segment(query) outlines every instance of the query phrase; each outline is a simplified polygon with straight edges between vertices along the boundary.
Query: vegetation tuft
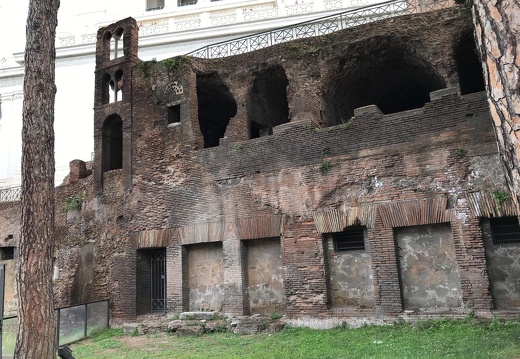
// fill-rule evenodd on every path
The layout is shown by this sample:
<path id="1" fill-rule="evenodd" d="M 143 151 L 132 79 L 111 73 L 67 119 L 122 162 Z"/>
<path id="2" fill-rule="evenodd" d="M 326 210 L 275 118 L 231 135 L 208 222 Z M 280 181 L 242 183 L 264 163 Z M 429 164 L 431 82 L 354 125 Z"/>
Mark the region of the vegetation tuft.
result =
<path id="1" fill-rule="evenodd" d="M 283 316 L 283 314 L 275 312 L 274 312 L 270 314 L 270 319 L 273 320 L 277 320 L 282 318 Z"/>
<path id="2" fill-rule="evenodd" d="M 146 78 L 148 78 L 150 74 L 149 73 L 149 62 L 141 62 L 136 65 L 136 67 L 137 71 L 141 77 Z"/>
<path id="3" fill-rule="evenodd" d="M 464 157 L 466 153 L 466 151 L 464 149 L 458 148 L 455 151 L 455 155 L 458 157 Z"/>
<path id="4" fill-rule="evenodd" d="M 64 211 L 75 210 L 81 209 L 83 201 L 83 197 L 80 195 L 78 196 L 69 196 L 64 207 Z"/>
<path id="5" fill-rule="evenodd" d="M 330 170 L 332 166 L 330 162 L 331 161 L 325 160 L 319 165 L 319 172 L 323 175 L 324 175 Z"/>
<path id="6" fill-rule="evenodd" d="M 498 204 L 502 204 L 507 201 L 510 197 L 509 197 L 508 193 L 502 190 L 494 190 L 493 193 L 494 198 L 500 203 Z"/>
<path id="7" fill-rule="evenodd" d="M 243 145 L 241 143 L 237 143 L 236 145 L 235 143 L 235 150 L 237 154 L 237 155 L 241 157 L 243 154 Z"/>
<path id="8" fill-rule="evenodd" d="M 161 66 L 168 71 L 174 71 L 178 69 L 179 69 L 182 64 L 182 60 L 181 57 L 176 57 L 172 58 L 169 58 L 162 61 L 160 63 Z"/>

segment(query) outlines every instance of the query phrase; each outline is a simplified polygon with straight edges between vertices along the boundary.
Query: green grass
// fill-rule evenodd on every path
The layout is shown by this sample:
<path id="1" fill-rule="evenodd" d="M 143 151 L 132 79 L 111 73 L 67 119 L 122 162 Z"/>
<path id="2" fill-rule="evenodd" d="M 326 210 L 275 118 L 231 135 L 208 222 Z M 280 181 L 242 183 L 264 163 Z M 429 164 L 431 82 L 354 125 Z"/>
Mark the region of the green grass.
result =
<path id="1" fill-rule="evenodd" d="M 390 326 L 368 326 L 357 329 L 347 329 L 315 330 L 303 328 L 289 328 L 274 335 L 260 334 L 248 336 L 229 333 L 217 333 L 195 338 L 191 337 L 177 337 L 173 335 L 159 334 L 131 337 L 113 329 L 103 332 L 89 340 L 84 341 L 73 346 L 75 359 L 97 358 L 125 358 L 129 359 L 162 358 L 266 358 L 302 358 L 309 359 L 368 358 L 372 359 L 385 358 L 413 359 L 446 358 L 477 359 L 520 358 L 520 322 L 501 323 L 497 321 L 487 324 L 475 324 L 470 320 L 462 321 L 442 320 L 421 322 L 415 327 L 405 324 Z"/>
<path id="2" fill-rule="evenodd" d="M 3 355 L 13 355 L 15 348 L 16 341 L 17 323 L 17 318 L 10 318 L 3 321 L 2 344 L 2 351 Z"/>

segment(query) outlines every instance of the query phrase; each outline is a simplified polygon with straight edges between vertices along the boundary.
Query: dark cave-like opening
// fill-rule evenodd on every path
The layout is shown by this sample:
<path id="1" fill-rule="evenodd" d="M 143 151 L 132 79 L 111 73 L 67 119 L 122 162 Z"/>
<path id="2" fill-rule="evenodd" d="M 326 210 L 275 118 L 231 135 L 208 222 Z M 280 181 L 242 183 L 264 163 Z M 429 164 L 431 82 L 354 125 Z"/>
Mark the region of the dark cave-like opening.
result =
<path id="1" fill-rule="evenodd" d="M 344 66 L 336 81 L 331 87 L 327 100 L 327 119 L 328 125 L 335 125 L 347 122 L 354 116 L 354 109 L 364 106 L 374 104 L 385 114 L 393 113 L 423 107 L 425 103 L 429 101 L 430 92 L 446 87 L 445 81 L 429 63 L 419 58 L 411 52 L 401 47 L 392 47 L 392 44 L 386 44 L 384 51 L 378 48 L 364 52 L 364 56 L 360 57 Z"/>
<path id="2" fill-rule="evenodd" d="M 204 147 L 206 148 L 219 146 L 219 139 L 224 137 L 227 126 L 231 118 L 235 116 L 237 112 L 237 107 L 236 102 L 228 87 L 223 82 L 219 75 L 214 72 L 209 74 L 197 74 L 197 87 L 198 109 L 199 126 L 204 139 Z"/>
<path id="3" fill-rule="evenodd" d="M 254 81 L 249 96 L 248 117 L 250 121 L 250 138 L 256 138 L 267 135 L 272 135 L 273 127 L 289 122 L 289 113 L 287 95 L 287 89 L 288 81 L 284 69 L 280 66 L 274 66 L 258 73 Z"/>
<path id="4" fill-rule="evenodd" d="M 474 39 L 472 32 L 468 32 L 461 36 L 455 47 L 455 58 L 458 76 L 459 76 L 459 81 L 460 91 L 462 95 L 476 92 L 485 91 L 485 86 L 482 65 L 479 57 L 477 51 Z"/>
<path id="5" fill-rule="evenodd" d="M 122 123 L 122 119 L 117 115 L 112 115 L 105 120 L 102 130 L 102 167 L 104 172 L 116 169 L 121 169 L 123 164 L 123 144 Z"/>

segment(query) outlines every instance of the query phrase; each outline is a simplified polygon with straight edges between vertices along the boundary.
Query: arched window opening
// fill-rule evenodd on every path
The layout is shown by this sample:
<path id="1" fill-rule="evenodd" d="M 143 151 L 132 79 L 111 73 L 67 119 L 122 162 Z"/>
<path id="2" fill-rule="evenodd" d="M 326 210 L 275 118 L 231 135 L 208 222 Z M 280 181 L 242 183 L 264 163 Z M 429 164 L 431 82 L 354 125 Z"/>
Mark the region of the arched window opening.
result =
<path id="1" fill-rule="evenodd" d="M 273 127 L 289 122 L 289 113 L 287 95 L 287 89 L 288 81 L 284 69 L 280 66 L 275 66 L 260 72 L 255 79 L 249 97 L 248 116 L 250 120 L 250 138 L 256 138 L 273 134 Z"/>
<path id="2" fill-rule="evenodd" d="M 219 139 L 224 137 L 227 126 L 231 118 L 235 116 L 237 112 L 237 107 L 236 102 L 233 96 L 218 74 L 214 73 L 208 74 L 197 74 L 197 81 L 198 112 L 199 120 L 199 126 L 204 139 L 204 147 L 206 148 L 219 146 Z"/>
<path id="3" fill-rule="evenodd" d="M 103 172 L 122 168 L 123 148 L 122 119 L 117 115 L 112 115 L 105 120 L 102 130 L 102 167 Z"/>
<path id="4" fill-rule="evenodd" d="M 384 114 L 389 114 L 422 107 L 429 101 L 430 92 L 446 87 L 445 81 L 430 64 L 419 58 L 410 51 L 397 45 L 393 45 L 386 41 L 380 41 L 377 46 L 369 50 L 365 49 L 356 51 L 363 54 L 362 58 L 357 57 L 355 62 L 348 59 L 344 60 L 343 69 L 329 91 L 326 99 L 327 107 L 327 121 L 330 126 L 348 122 L 354 115 L 354 109 L 375 103 Z"/>
<path id="5" fill-rule="evenodd" d="M 104 104 L 111 102 L 111 92 L 112 94 L 111 85 L 111 78 L 109 74 L 104 74 L 102 78 L 102 84 L 101 99 L 101 103 Z"/>
<path id="6" fill-rule="evenodd" d="M 104 86 L 103 89 L 107 93 L 102 95 L 104 100 L 109 101 L 107 102 L 112 103 L 123 100 L 123 93 L 122 89 L 123 83 L 123 74 L 122 70 L 117 70 L 113 79 L 110 75 L 106 74 L 103 79 Z"/>
<path id="7" fill-rule="evenodd" d="M 111 38 L 110 39 L 110 50 L 111 48 L 110 56 L 110 60 L 113 60 L 123 56 L 123 40 L 124 32 L 122 28 L 118 28 Z"/>
<path id="8" fill-rule="evenodd" d="M 461 36 L 455 48 L 455 58 L 459 81 L 460 91 L 462 95 L 476 92 L 485 91 L 485 86 L 481 61 L 480 61 L 472 32 L 467 32 Z"/>
<path id="9" fill-rule="evenodd" d="M 109 103 L 117 102 L 116 101 L 116 89 L 115 91 L 116 86 L 115 81 L 111 79 L 109 83 L 110 90 L 109 93 Z"/>
<path id="10" fill-rule="evenodd" d="M 121 70 L 117 70 L 115 74 L 114 89 L 114 93 L 115 101 L 121 101 L 123 98 L 123 93 L 122 89 L 123 83 L 123 71 Z"/>
<path id="11" fill-rule="evenodd" d="M 112 33 L 107 31 L 104 35 L 103 46 L 103 61 L 105 61 L 110 60 L 111 56 L 111 45 Z"/>

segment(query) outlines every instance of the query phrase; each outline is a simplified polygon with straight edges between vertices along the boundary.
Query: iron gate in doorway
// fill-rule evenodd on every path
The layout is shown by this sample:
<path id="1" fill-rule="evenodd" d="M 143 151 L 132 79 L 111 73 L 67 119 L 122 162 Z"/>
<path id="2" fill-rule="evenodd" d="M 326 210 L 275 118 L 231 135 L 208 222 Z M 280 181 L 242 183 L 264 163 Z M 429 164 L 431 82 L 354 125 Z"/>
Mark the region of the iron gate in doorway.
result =
<path id="1" fill-rule="evenodd" d="M 159 250 L 154 250 L 151 254 L 151 310 L 153 313 L 162 312 L 166 312 L 166 251 L 163 249 Z"/>

